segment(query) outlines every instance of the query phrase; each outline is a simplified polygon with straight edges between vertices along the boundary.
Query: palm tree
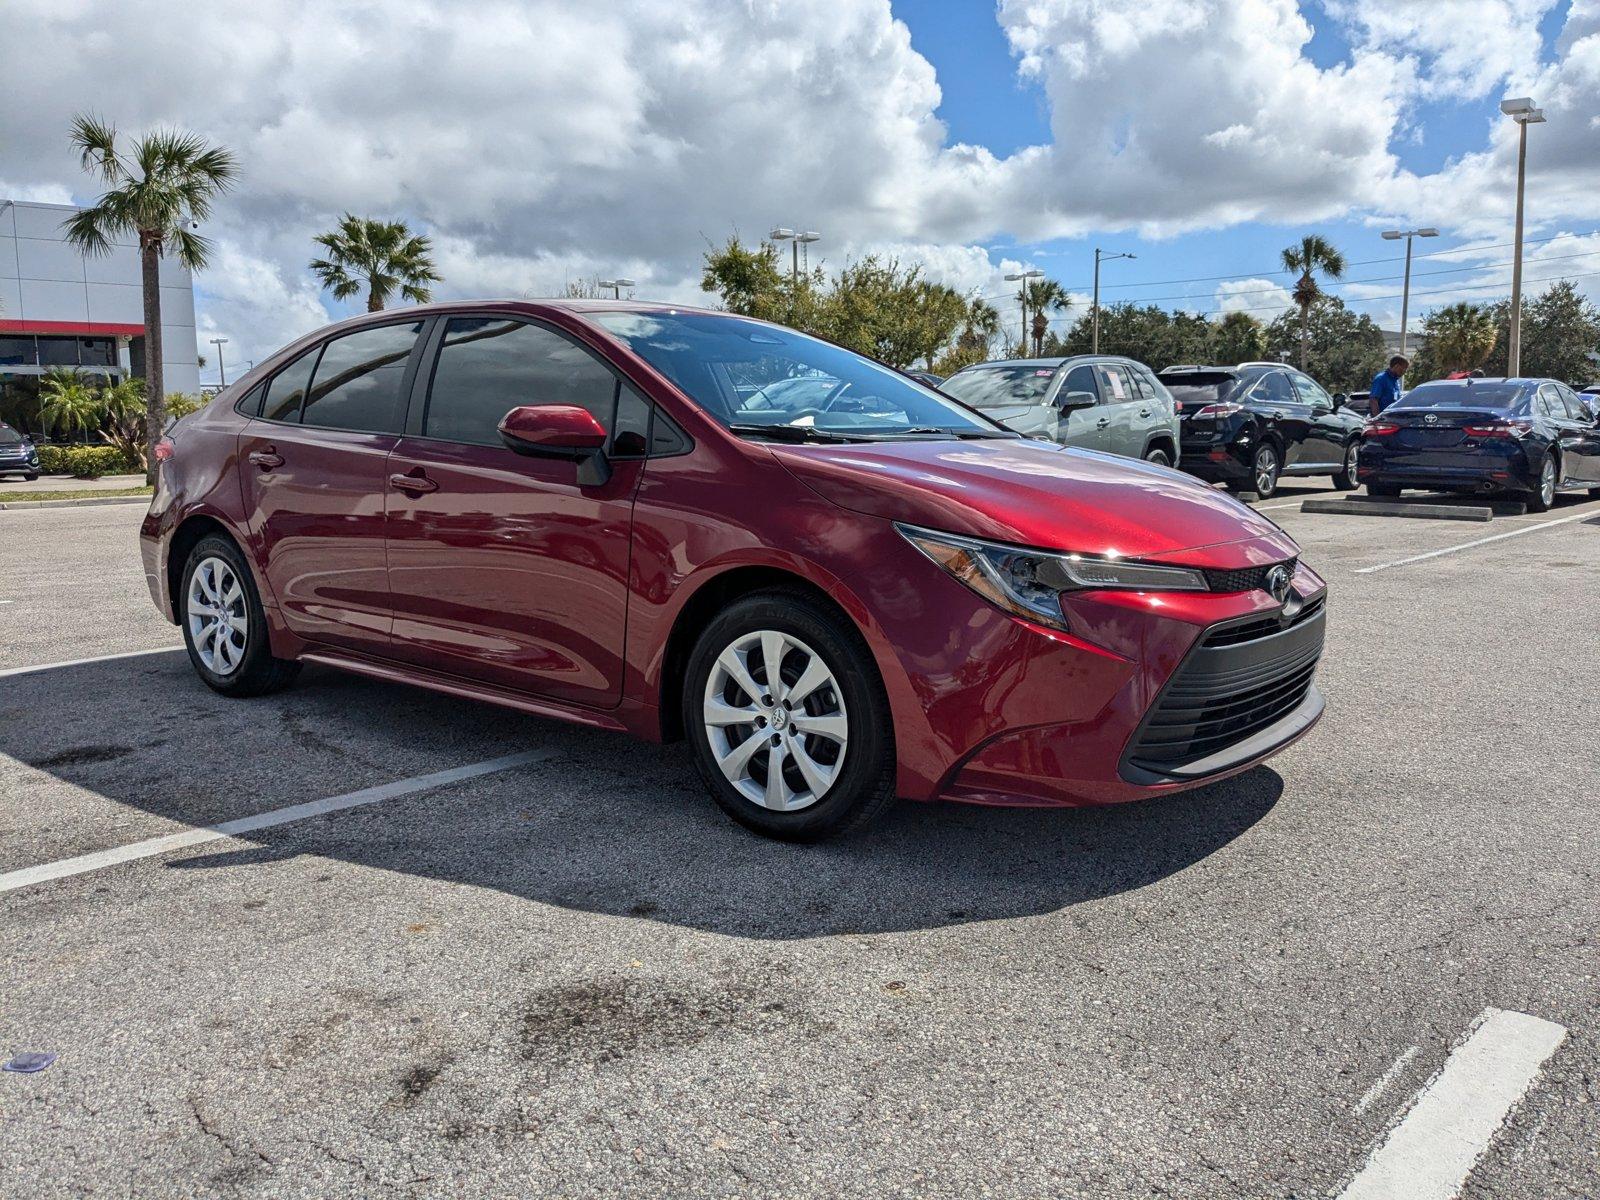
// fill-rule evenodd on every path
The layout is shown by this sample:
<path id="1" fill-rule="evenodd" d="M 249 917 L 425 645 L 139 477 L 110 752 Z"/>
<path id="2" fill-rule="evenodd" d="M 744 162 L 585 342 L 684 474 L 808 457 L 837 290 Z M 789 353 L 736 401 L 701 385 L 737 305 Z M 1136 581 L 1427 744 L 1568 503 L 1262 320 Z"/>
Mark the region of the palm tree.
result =
<path id="1" fill-rule="evenodd" d="M 1043 353 L 1043 338 L 1048 330 L 1048 319 L 1044 310 L 1048 308 L 1061 313 L 1070 309 L 1071 298 L 1061 284 L 1051 279 L 1040 279 L 1028 282 L 1026 293 L 1026 302 L 1033 312 L 1031 320 L 1035 356 Z"/>
<path id="2" fill-rule="evenodd" d="M 1437 369 L 1447 372 L 1468 371 L 1481 367 L 1494 350 L 1498 335 L 1497 325 L 1493 312 L 1486 306 L 1462 301 L 1433 311 L 1423 322 L 1428 351 Z"/>
<path id="3" fill-rule="evenodd" d="M 1000 332 L 1000 314 L 996 308 L 981 298 L 976 298 L 969 303 L 963 329 L 957 344 L 965 351 L 987 353 L 991 339 Z"/>
<path id="4" fill-rule="evenodd" d="M 68 434 L 91 432 L 99 426 L 103 411 L 99 396 L 86 377 L 77 370 L 69 367 L 55 367 L 46 372 L 41 380 L 39 392 L 39 415 L 42 424 L 56 432 Z"/>
<path id="5" fill-rule="evenodd" d="M 1299 245 L 1286 248 L 1282 253 L 1283 270 L 1300 274 L 1290 294 L 1300 310 L 1300 369 L 1306 371 L 1309 352 L 1309 317 L 1312 306 L 1323 294 L 1315 276 L 1320 272 L 1333 281 L 1341 278 L 1345 268 L 1345 261 L 1341 253 L 1320 235 L 1307 235 Z"/>
<path id="6" fill-rule="evenodd" d="M 211 244 L 195 231 L 198 222 L 209 216 L 213 200 L 231 185 L 237 174 L 236 160 L 228 149 L 211 146 L 197 135 L 176 130 L 155 130 L 134 141 L 125 154 L 118 151 L 116 129 L 101 119 L 80 114 L 73 121 L 69 142 L 78 151 L 83 169 L 99 176 L 108 188 L 95 204 L 64 221 L 65 238 L 87 256 L 111 253 L 113 237 L 136 236 L 141 261 L 146 389 L 145 438 L 148 482 L 154 483 L 154 445 L 163 434 L 165 407 L 159 264 L 169 249 L 190 272 L 205 267 Z"/>
<path id="7" fill-rule="evenodd" d="M 320 282 L 338 300 L 350 299 L 366 287 L 368 312 L 382 311 L 396 291 L 414 302 L 425 303 L 431 299 L 430 284 L 441 279 L 431 258 L 431 240 L 425 235 L 413 235 L 403 222 L 386 222 L 344 214 L 336 230 L 319 236 L 314 240 L 328 251 L 328 257 L 315 259 L 308 265 Z"/>

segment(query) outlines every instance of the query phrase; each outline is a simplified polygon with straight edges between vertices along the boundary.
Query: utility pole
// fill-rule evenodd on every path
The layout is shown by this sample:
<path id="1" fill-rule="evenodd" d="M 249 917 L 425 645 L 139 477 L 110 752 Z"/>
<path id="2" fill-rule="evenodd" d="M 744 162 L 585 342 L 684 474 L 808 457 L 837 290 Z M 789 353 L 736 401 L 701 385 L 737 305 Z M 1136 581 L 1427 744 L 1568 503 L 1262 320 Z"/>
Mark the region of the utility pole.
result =
<path id="1" fill-rule="evenodd" d="M 209 339 L 210 343 L 217 347 L 220 387 L 226 388 L 225 368 L 223 358 L 223 345 L 227 343 L 229 339 L 220 337 Z"/>
<path id="2" fill-rule="evenodd" d="M 1134 259 L 1137 255 L 1130 253 L 1107 254 L 1096 246 L 1094 253 L 1095 257 L 1093 281 L 1092 318 L 1092 353 L 1099 354 L 1099 337 L 1100 317 L 1099 294 L 1100 266 L 1103 261 L 1112 261 L 1118 259 Z"/>
<path id="3" fill-rule="evenodd" d="M 597 286 L 602 287 L 612 287 L 615 299 L 620 299 L 620 288 L 625 287 L 633 287 L 635 283 L 634 279 L 618 277 L 612 280 L 597 280 Z"/>
<path id="4" fill-rule="evenodd" d="M 1519 140 L 1516 194 L 1513 273 L 1508 342 L 1508 377 L 1520 376 L 1521 308 L 1524 219 L 1524 205 L 1527 129 L 1530 124 L 1542 123 L 1546 120 L 1541 109 L 1537 108 L 1530 97 L 1502 100 L 1500 107 L 1502 112 L 1516 121 L 1519 127 Z"/>
<path id="5" fill-rule="evenodd" d="M 1395 230 L 1385 231 L 1380 235 L 1386 240 L 1405 239 L 1406 247 L 1399 352 L 1403 357 L 1408 355 L 1408 343 L 1407 339 L 1409 298 L 1413 238 L 1418 237 L 1438 237 L 1438 229 L 1429 227 L 1405 231 Z"/>
<path id="6" fill-rule="evenodd" d="M 1004 277 L 1006 281 L 1020 282 L 1019 299 L 1021 306 L 1021 337 L 1019 357 L 1027 357 L 1028 335 L 1028 323 L 1027 280 L 1044 277 L 1044 271 L 1033 269 L 1017 273 L 1008 274 Z"/>

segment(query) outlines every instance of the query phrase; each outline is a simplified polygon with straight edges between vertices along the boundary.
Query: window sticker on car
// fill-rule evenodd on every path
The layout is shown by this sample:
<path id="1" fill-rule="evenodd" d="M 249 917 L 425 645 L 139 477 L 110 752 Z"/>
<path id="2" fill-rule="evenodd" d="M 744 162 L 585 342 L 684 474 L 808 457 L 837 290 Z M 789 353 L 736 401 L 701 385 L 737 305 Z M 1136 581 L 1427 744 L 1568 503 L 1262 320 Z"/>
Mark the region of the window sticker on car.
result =
<path id="1" fill-rule="evenodd" d="M 1113 394 L 1119 401 L 1127 398 L 1121 377 L 1118 373 L 1107 371 L 1105 376 L 1109 383 Z"/>
<path id="2" fill-rule="evenodd" d="M 1054 373 L 1054 369 L 1039 369 L 1034 372 L 1035 376 L 1040 377 L 1051 377 Z"/>

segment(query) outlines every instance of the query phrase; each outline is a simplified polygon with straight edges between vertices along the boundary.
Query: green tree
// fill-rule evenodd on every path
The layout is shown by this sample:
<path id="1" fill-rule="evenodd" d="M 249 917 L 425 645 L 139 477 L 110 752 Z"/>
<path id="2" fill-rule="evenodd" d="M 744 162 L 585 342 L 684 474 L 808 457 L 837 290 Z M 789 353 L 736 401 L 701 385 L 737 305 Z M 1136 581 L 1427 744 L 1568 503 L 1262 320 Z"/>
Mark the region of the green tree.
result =
<path id="1" fill-rule="evenodd" d="M 1214 359 L 1218 364 L 1235 365 L 1245 362 L 1262 360 L 1267 352 L 1268 345 L 1266 328 L 1261 321 L 1249 313 L 1236 311 L 1228 313 L 1215 323 L 1215 340 Z"/>
<path id="2" fill-rule="evenodd" d="M 1368 315 L 1352 313 L 1338 297 L 1323 295 L 1313 303 L 1304 320 L 1294 309 L 1286 310 L 1267 328 L 1268 358 L 1275 358 L 1278 351 L 1300 343 L 1305 356 L 1303 369 L 1326 388 L 1341 391 L 1364 390 L 1389 357 L 1383 332 Z"/>
<path id="3" fill-rule="evenodd" d="M 432 244 L 428 236 L 413 234 L 403 221 L 387 222 L 345 213 L 335 230 L 313 239 L 327 251 L 327 257 L 315 259 L 308 265 L 323 287 L 338 300 L 348 299 L 367 289 L 367 312 L 378 312 L 387 306 L 395 292 L 416 303 L 427 303 L 433 294 L 429 285 L 441 280 L 431 256 Z"/>
<path id="4" fill-rule="evenodd" d="M 139 417 L 146 407 L 144 381 L 137 378 L 130 378 L 98 389 L 96 396 L 100 409 L 100 423 L 109 440 L 130 460 L 146 467 L 147 461 L 139 426 Z M 170 413 L 172 400 L 182 401 L 183 396 L 175 394 L 167 398 Z"/>
<path id="5" fill-rule="evenodd" d="M 1521 374 L 1526 377 L 1550 377 L 1569 382 L 1588 381 L 1600 376 L 1600 366 L 1588 356 L 1600 351 L 1600 310 L 1583 296 L 1571 280 L 1560 280 L 1531 302 L 1524 298 L 1521 326 Z M 1503 300 L 1491 306 L 1497 332 L 1496 345 L 1482 366 L 1487 375 L 1504 375 L 1507 371 L 1510 301 Z"/>
<path id="6" fill-rule="evenodd" d="M 818 332 L 819 293 L 823 277 L 820 268 L 796 279 L 781 263 L 777 246 L 765 240 L 753 248 L 745 246 L 735 233 L 722 247 L 713 247 L 704 253 L 701 286 L 702 291 L 717 294 L 728 311 L 760 319 L 783 323 L 807 332 Z"/>
<path id="7" fill-rule="evenodd" d="M 67 240 L 88 255 L 108 254 L 115 236 L 135 236 L 139 250 L 142 278 L 146 391 L 145 439 L 147 478 L 154 483 L 153 448 L 165 425 L 163 358 L 159 262 L 169 250 L 192 272 L 206 266 L 210 245 L 194 228 L 209 216 L 214 199 L 230 187 L 237 174 L 236 160 L 227 149 L 212 146 L 196 135 L 174 130 L 157 130 L 135 140 L 125 153 L 119 152 L 116 129 L 98 118 L 81 115 L 75 117 L 69 139 L 85 170 L 97 175 L 109 189 L 91 206 L 76 213 L 63 224 Z"/>
<path id="8" fill-rule="evenodd" d="M 1337 281 L 1344 274 L 1345 264 L 1342 254 L 1320 235 L 1308 235 L 1297 245 L 1282 250 L 1283 270 L 1299 274 L 1291 293 L 1300 313 L 1300 368 L 1309 371 L 1311 309 L 1323 295 L 1317 277 L 1319 273 Z"/>
<path id="9" fill-rule="evenodd" d="M 1214 332 L 1210 322 L 1194 314 L 1170 312 L 1158 306 L 1123 302 L 1100 307 L 1100 353 L 1127 356 L 1159 370 L 1174 363 L 1205 363 L 1211 361 Z M 1092 314 L 1085 314 L 1072 325 L 1065 337 L 1046 344 L 1046 351 L 1070 355 L 1091 353 L 1093 344 Z"/>
<path id="10" fill-rule="evenodd" d="M 45 427 L 59 434 L 87 434 L 97 430 L 102 416 L 102 408 L 94 387 L 83 373 L 71 367 L 53 367 L 41 379 L 39 395 L 39 416 Z"/>
<path id="11" fill-rule="evenodd" d="M 1049 318 L 1046 311 L 1065 313 L 1070 309 L 1071 299 L 1065 288 L 1057 281 L 1049 279 L 1037 279 L 1028 282 L 1026 290 L 1026 304 L 1031 314 L 1030 323 L 1034 346 L 1034 353 L 1037 357 L 1043 353 L 1045 336 L 1049 328 Z"/>

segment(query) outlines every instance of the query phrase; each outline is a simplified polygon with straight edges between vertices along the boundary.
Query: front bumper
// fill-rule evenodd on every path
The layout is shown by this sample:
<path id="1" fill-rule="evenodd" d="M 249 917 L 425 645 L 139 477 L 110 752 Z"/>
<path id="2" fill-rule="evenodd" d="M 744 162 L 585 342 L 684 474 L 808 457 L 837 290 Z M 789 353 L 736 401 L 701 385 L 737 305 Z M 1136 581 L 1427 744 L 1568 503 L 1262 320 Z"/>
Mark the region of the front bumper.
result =
<path id="1" fill-rule="evenodd" d="M 38 474 L 40 469 L 37 452 L 26 454 L 8 454 L 0 457 L 0 474 Z"/>

